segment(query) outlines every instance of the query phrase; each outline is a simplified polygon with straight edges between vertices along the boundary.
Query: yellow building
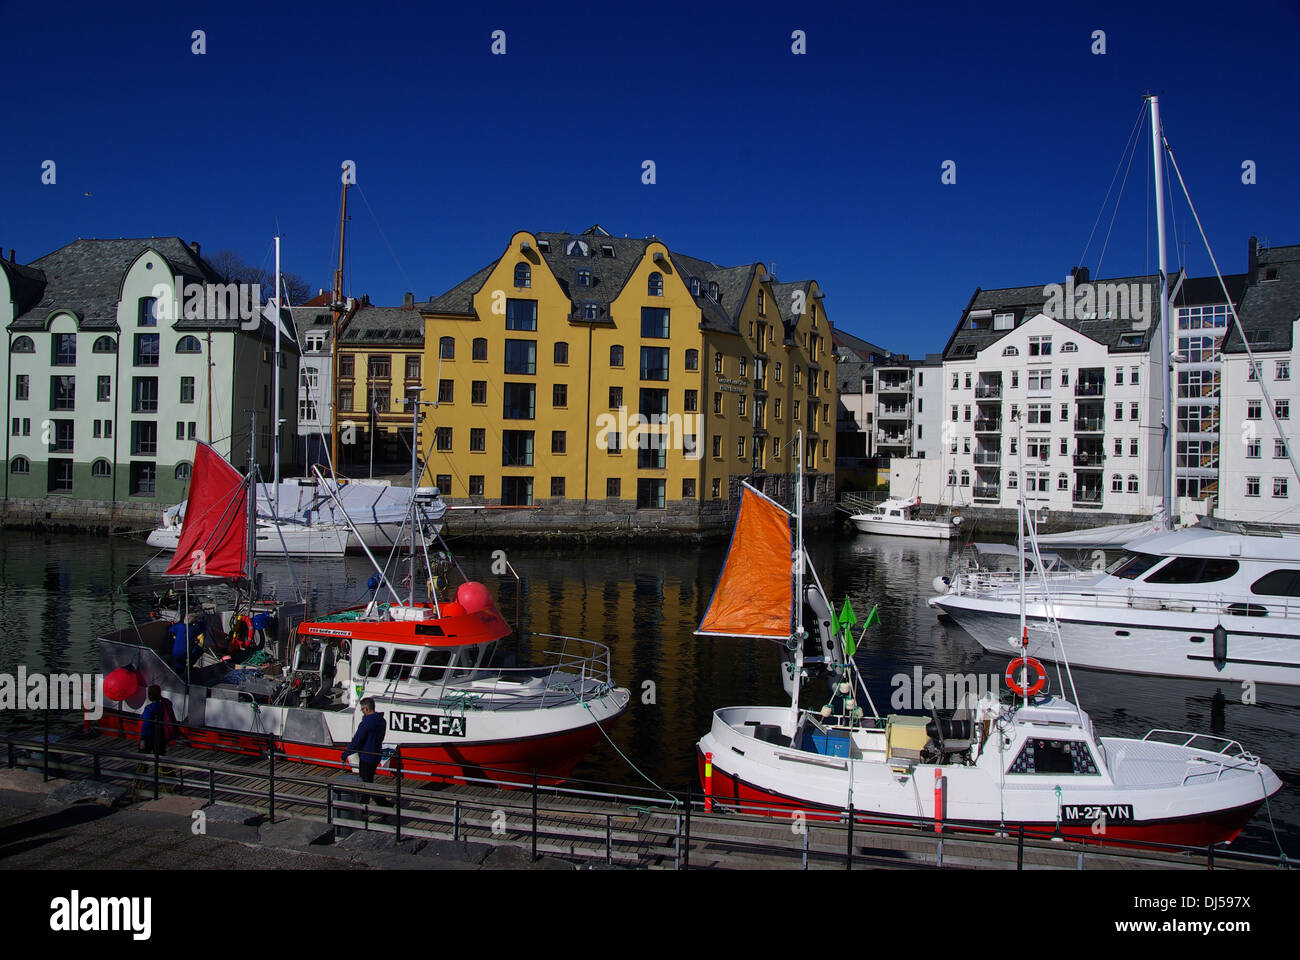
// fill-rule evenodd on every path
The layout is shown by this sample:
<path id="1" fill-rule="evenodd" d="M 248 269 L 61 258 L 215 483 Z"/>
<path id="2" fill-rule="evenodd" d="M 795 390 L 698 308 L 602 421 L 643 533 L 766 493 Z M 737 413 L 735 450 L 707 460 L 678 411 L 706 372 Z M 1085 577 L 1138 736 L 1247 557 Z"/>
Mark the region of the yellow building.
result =
<path id="1" fill-rule="evenodd" d="M 413 298 L 409 293 L 403 307 L 380 307 L 370 304 L 368 297 L 361 298 L 341 320 L 337 398 L 342 468 L 348 475 L 361 476 L 369 470 L 372 459 L 378 473 L 405 472 L 409 477 L 410 461 L 411 415 L 403 400 L 422 384 L 424 357 L 424 321 L 414 307 Z"/>
<path id="2" fill-rule="evenodd" d="M 777 283 L 761 263 L 726 268 L 673 252 L 658 238 L 616 238 L 595 226 L 582 234 L 517 232 L 495 262 L 420 308 L 425 326 L 426 399 L 439 401 L 421 424 L 421 450 L 430 451 L 422 483 L 436 483 L 450 501 L 545 506 L 554 516 L 623 517 L 634 511 L 658 511 L 685 526 L 729 515 L 743 478 L 788 504 L 797 467 L 796 430 L 803 429 L 808 502 L 824 506 L 833 501 L 835 373 L 829 323 L 816 282 Z"/>

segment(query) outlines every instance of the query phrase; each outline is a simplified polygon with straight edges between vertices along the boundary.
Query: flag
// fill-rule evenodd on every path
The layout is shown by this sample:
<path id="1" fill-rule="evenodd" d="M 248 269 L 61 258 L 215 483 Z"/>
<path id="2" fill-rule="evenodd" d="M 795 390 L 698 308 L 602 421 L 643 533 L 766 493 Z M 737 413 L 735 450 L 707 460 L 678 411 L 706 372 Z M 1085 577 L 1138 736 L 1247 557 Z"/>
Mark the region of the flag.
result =
<path id="1" fill-rule="evenodd" d="M 845 653 L 847 657 L 852 657 L 856 650 L 856 644 L 852 635 L 852 628 L 857 625 L 857 616 L 852 607 L 850 598 L 846 598 L 843 607 L 835 621 L 837 633 L 842 630 L 844 634 Z"/>
<path id="2" fill-rule="evenodd" d="M 878 605 L 874 605 L 868 615 L 864 624 L 864 629 L 871 626 L 874 623 L 878 624 L 881 622 L 878 613 Z"/>

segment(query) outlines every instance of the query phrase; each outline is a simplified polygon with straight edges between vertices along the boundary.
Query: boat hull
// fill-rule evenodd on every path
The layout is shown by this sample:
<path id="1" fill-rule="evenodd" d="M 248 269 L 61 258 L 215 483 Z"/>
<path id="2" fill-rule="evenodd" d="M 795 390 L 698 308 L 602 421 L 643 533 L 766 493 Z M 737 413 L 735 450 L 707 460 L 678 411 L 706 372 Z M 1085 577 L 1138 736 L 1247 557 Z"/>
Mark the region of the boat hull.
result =
<path id="1" fill-rule="evenodd" d="M 1052 608 L 1059 625 L 1065 657 L 1071 665 L 1097 669 L 1232 682 L 1300 685 L 1300 635 L 1295 632 L 1296 621 L 1272 621 L 1268 618 L 1195 613 L 1191 611 L 1145 610 L 1074 605 L 1057 599 Z M 1007 600 L 950 594 L 931 599 L 929 604 L 949 616 L 988 651 L 1006 656 L 1019 651 L 1019 643 L 1013 648 L 1008 639 L 1020 635 L 1019 609 Z M 1030 600 L 1025 608 L 1029 629 L 1029 656 L 1054 661 L 1062 658 L 1048 630 L 1044 605 Z M 1213 633 L 1221 623 L 1227 632 L 1225 657 L 1215 659 Z M 1272 632 L 1289 626 L 1291 633 Z"/>
<path id="2" fill-rule="evenodd" d="M 855 515 L 850 518 L 858 532 L 886 536 L 898 536 L 929 539 L 950 540 L 953 534 L 953 524 L 941 521 L 906 520 L 880 517 L 869 514 Z"/>

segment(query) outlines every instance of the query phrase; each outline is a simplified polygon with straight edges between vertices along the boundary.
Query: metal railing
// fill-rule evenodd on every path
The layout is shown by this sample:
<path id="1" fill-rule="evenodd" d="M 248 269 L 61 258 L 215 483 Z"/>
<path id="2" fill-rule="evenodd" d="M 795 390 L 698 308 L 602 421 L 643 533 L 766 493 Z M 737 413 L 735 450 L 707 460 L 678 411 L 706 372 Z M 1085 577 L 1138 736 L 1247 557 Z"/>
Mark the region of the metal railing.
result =
<path id="1" fill-rule="evenodd" d="M 1105 382 L 1087 381 L 1076 382 L 1074 394 L 1077 397 L 1100 397 L 1104 396 L 1105 388 Z"/>
<path id="2" fill-rule="evenodd" d="M 1003 422 L 999 419 L 986 419 L 976 419 L 974 422 L 974 428 L 975 432 L 997 432 L 1001 430 Z"/>
<path id="3" fill-rule="evenodd" d="M 976 399 L 1000 399 L 1002 395 L 1002 386 L 999 384 L 981 384 L 976 386 L 975 391 L 975 395 Z"/>
<path id="4" fill-rule="evenodd" d="M 456 763 L 429 772 L 408 770 L 398 749 L 381 769 L 392 775 L 371 783 L 299 775 L 308 765 L 295 763 L 266 738 L 266 769 L 184 759 L 178 757 L 51 740 L 47 733 L 43 740 L 1 735 L 10 768 L 39 764 L 48 781 L 53 759 L 57 774 L 86 773 L 100 780 L 130 783 L 133 792 L 143 785 L 156 800 L 165 789 L 206 796 L 208 804 L 231 798 L 266 808 L 272 823 L 288 806 L 310 811 L 337 832 L 357 830 L 391 833 L 397 842 L 420 838 L 527 845 L 535 861 L 543 851 L 571 858 L 690 870 L 692 856 L 708 855 L 712 865 L 752 866 L 756 857 L 790 868 L 898 865 L 901 859 L 917 867 L 970 866 L 972 862 L 1010 866 L 1084 869 L 1088 861 L 1171 867 L 1285 868 L 1293 862 L 1286 857 L 1228 849 L 1100 838 L 1088 842 L 1066 841 L 1059 830 L 920 816 L 895 816 L 855 809 L 817 808 L 795 803 L 754 804 L 690 789 L 657 792 L 608 782 L 572 779 L 560 784 L 545 782 L 537 773 L 481 767 L 482 773 L 505 773 L 513 786 L 503 788 L 499 779 L 462 775 Z M 494 789 L 488 796 L 417 790 L 405 781 Z M 781 826 L 797 817 L 803 824 L 799 833 Z M 342 768 L 344 764 L 323 762 L 311 766 Z"/>

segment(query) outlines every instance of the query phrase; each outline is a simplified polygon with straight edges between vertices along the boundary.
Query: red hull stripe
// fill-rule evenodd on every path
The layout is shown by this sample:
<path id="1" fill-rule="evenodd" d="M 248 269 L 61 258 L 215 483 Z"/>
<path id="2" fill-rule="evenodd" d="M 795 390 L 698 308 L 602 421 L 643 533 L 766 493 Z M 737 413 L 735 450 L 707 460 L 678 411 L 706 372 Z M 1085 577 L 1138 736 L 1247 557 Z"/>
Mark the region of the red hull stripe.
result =
<path id="1" fill-rule="evenodd" d="M 1153 843 L 1198 847 L 1230 842 L 1236 837 L 1262 804 L 1262 800 L 1247 805 L 1188 818 L 1143 821 L 1131 824 L 1108 824 L 1104 835 L 1092 834 L 1091 825 L 1062 825 L 1060 834 L 1069 839 L 1099 844 L 1121 842 L 1130 844 Z M 723 770 L 715 757 L 712 766 L 713 784 L 712 799 L 720 802 L 801 810 L 813 819 L 838 820 L 840 812 L 831 807 L 813 804 L 753 785 Z M 1056 823 L 1028 822 L 1023 824 L 1028 835 L 1049 837 L 1055 833 Z M 856 822 L 898 826 L 898 821 L 874 820 L 868 815 L 855 816 Z M 697 750 L 701 784 L 704 783 L 703 754 Z M 1020 823 L 1008 820 L 1006 827 L 1020 827 Z M 979 830 L 962 823 L 960 829 Z M 999 826 L 990 821 L 991 828 Z"/>
<path id="2" fill-rule="evenodd" d="M 402 745 L 403 770 L 410 774 L 489 779 L 504 783 L 530 784 L 535 770 L 539 783 L 552 785 L 569 778 L 574 768 L 589 751 L 600 733 L 594 724 L 542 737 L 468 744 Z M 192 747 L 257 756 L 262 752 L 267 739 L 242 732 L 191 728 L 181 725 L 182 732 Z M 338 767 L 344 743 L 325 745 L 276 740 L 276 747 L 292 760 Z M 138 739 L 140 727 L 139 715 L 105 712 L 100 721 L 100 731 L 106 735 Z M 349 760 L 355 766 L 355 753 Z"/>

